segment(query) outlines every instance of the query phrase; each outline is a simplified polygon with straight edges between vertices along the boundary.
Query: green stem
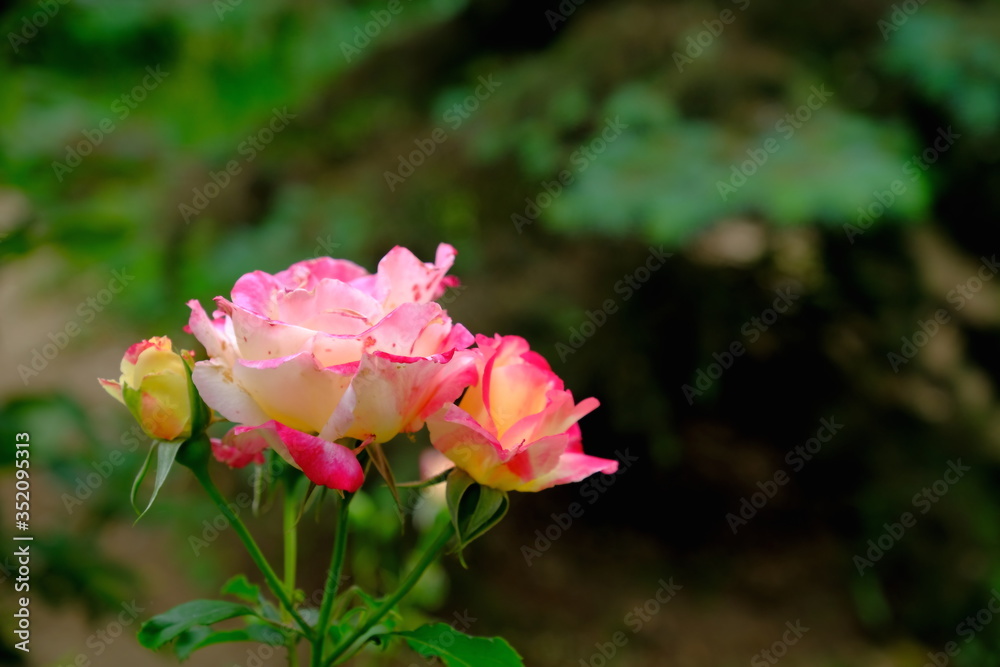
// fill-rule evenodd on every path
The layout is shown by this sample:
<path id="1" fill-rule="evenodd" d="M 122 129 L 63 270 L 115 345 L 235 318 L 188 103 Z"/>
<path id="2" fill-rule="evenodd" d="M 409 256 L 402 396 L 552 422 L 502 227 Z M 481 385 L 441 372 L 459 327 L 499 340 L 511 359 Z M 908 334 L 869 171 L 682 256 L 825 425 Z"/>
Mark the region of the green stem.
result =
<path id="1" fill-rule="evenodd" d="M 317 635 L 314 641 L 312 661 L 312 667 L 322 667 L 323 652 L 330 616 L 339 585 L 345 555 L 348 532 L 349 504 L 354 495 L 346 492 L 339 506 L 336 534 L 332 558 L 325 587 L 317 624 Z"/>
<path id="2" fill-rule="evenodd" d="M 261 571 L 269 588 L 299 626 L 306 637 L 312 639 L 313 630 L 295 609 L 283 585 L 268 562 L 245 525 L 236 514 L 232 511 L 224 498 L 212 481 L 207 469 L 207 465 L 188 465 L 193 473 L 222 513 L 228 520 L 240 538 L 252 559 Z"/>
<path id="3" fill-rule="evenodd" d="M 337 659 L 346 653 L 356 642 L 373 628 L 417 583 L 429 565 L 439 557 L 445 546 L 454 534 L 454 525 L 449 521 L 442 526 L 441 531 L 435 536 L 411 571 L 407 574 L 397 590 L 381 602 L 364 623 L 357 628 L 346 638 L 339 643 L 326 663 L 325 667 L 338 664 Z"/>
<path id="4" fill-rule="evenodd" d="M 297 538 L 297 498 L 294 492 L 293 483 L 289 482 L 285 485 L 283 515 L 284 545 L 284 581 L 286 593 L 294 599 L 296 584 Z M 296 650 L 297 638 L 293 636 L 288 639 L 288 667 L 298 667 L 298 658 Z M 287 620 L 290 616 L 287 610 L 283 610 L 283 615 Z"/>

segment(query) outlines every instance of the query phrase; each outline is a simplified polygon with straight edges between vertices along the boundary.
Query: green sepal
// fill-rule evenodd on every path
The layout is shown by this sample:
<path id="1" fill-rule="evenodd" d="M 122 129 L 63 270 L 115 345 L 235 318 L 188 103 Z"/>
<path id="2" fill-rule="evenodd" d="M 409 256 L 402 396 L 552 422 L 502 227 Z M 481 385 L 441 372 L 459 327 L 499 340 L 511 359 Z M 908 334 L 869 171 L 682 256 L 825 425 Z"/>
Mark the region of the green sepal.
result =
<path id="1" fill-rule="evenodd" d="M 133 484 L 130 494 L 131 504 L 138 515 L 136 522 L 150 509 L 159 491 L 166 479 L 184 442 L 176 442 L 154 441 L 141 468 L 138 472 Z M 145 509 L 140 511 L 136 503 L 136 499 L 140 485 L 145 478 L 149 469 L 154 450 L 157 457 L 156 470 L 153 489 Z"/>
<path id="2" fill-rule="evenodd" d="M 509 500 L 506 492 L 478 484 L 468 474 L 456 468 L 449 474 L 446 492 L 447 505 L 456 532 L 457 546 L 460 562 L 465 566 L 463 549 L 498 523 L 505 515 L 509 508 Z"/>
<path id="3" fill-rule="evenodd" d="M 185 362 L 184 367 L 186 372 L 189 397 L 191 412 L 191 438 L 201 436 L 212 422 L 212 411 L 201 398 L 193 382 L 191 365 L 189 365 L 190 361 L 182 356 Z"/>

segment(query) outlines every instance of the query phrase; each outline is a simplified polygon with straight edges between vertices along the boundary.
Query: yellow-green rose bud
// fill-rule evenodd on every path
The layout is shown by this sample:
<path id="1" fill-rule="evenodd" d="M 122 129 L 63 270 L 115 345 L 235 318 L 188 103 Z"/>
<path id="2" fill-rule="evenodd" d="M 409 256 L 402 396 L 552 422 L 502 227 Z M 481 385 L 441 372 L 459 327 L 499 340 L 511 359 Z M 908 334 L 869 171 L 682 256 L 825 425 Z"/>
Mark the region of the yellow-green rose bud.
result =
<path id="1" fill-rule="evenodd" d="M 194 363 L 194 354 L 190 351 L 175 352 L 169 337 L 154 337 L 131 346 L 126 352 L 121 363 L 121 377 L 118 382 L 102 379 L 98 380 L 108 393 L 125 405 L 150 437 L 163 441 L 185 440 L 191 437 L 193 425 L 201 411 L 202 404 L 191 382 L 190 370 Z"/>

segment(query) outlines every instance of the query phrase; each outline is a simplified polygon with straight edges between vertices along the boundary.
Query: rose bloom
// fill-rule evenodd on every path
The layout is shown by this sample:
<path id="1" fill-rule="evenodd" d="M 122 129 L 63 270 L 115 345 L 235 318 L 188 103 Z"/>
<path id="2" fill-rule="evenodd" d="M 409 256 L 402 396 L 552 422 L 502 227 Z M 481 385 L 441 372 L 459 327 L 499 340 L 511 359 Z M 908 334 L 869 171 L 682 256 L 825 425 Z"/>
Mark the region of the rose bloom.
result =
<path id="1" fill-rule="evenodd" d="M 217 310 L 210 319 L 198 301 L 191 301 L 190 330 L 206 348 L 210 359 L 195 364 L 193 380 L 205 402 L 227 419 L 241 425 L 214 445 L 217 458 L 236 467 L 260 460 L 260 451 L 269 446 L 319 484 L 352 491 L 361 486 L 362 473 L 353 451 L 333 441 L 347 437 L 367 442 L 385 442 L 401 432 L 418 431 L 428 415 L 455 398 L 476 378 L 474 355 L 465 350 L 474 340 L 464 326 L 454 324 L 435 299 L 458 280 L 446 276 L 457 252 L 448 244 L 439 245 L 434 263 L 422 263 L 407 249 L 395 246 L 380 262 L 375 275 L 349 261 L 325 257 L 301 262 L 273 275 L 258 270 L 237 280 L 230 299 L 216 297 Z"/>
<path id="2" fill-rule="evenodd" d="M 538 491 L 560 484 L 579 481 L 597 472 L 612 474 L 619 468 L 616 461 L 583 454 L 578 420 L 598 406 L 596 398 L 588 398 L 575 405 L 571 393 L 542 356 L 530 350 L 527 341 L 517 336 L 481 336 L 477 338 L 477 368 L 480 380 L 476 386 L 470 387 L 459 404 L 449 403 L 427 419 L 432 445 L 479 483 L 501 490 Z"/>
<path id="3" fill-rule="evenodd" d="M 191 436 L 196 397 L 191 387 L 189 372 L 194 363 L 193 351 L 175 352 L 169 337 L 154 337 L 135 344 L 128 348 L 121 362 L 121 376 L 118 382 L 104 379 L 98 379 L 106 391 L 129 409 L 147 435 L 162 441 L 184 440 Z"/>

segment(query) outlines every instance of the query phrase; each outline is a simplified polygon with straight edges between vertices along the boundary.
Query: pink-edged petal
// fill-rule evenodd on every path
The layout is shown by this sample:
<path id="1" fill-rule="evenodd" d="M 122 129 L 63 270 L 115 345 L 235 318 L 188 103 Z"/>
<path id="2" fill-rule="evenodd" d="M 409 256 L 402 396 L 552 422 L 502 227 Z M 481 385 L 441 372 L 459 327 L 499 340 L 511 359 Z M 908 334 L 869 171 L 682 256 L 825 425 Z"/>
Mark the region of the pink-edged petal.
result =
<path id="1" fill-rule="evenodd" d="M 232 368 L 222 361 L 213 359 L 196 363 L 192 373 L 192 379 L 201 397 L 207 405 L 217 411 L 229 421 L 255 426 L 267 421 L 271 418 L 259 407 L 250 394 L 237 383 L 233 375 Z"/>
<path id="2" fill-rule="evenodd" d="M 155 349 L 168 352 L 172 351 L 172 345 L 171 340 L 167 337 L 154 337 L 139 342 L 132 345 L 127 349 L 123 359 L 123 364 L 126 363 L 134 366 L 137 362 L 140 355 L 147 350 L 151 349 Z"/>
<path id="3" fill-rule="evenodd" d="M 317 333 L 309 329 L 271 319 L 258 313 L 240 306 L 221 297 L 215 297 L 220 310 L 231 317 L 240 359 L 261 360 L 286 357 L 306 349 L 309 342 Z"/>
<path id="4" fill-rule="evenodd" d="M 263 464 L 264 460 L 263 452 L 272 445 L 272 441 L 265 437 L 259 427 L 237 426 L 229 430 L 222 440 L 215 438 L 211 439 L 212 452 L 217 460 L 233 468 L 241 468 L 251 463 Z"/>
<path id="5" fill-rule="evenodd" d="M 412 432 L 421 428 L 426 417 L 448 402 L 456 400 L 463 390 L 477 380 L 474 355 L 454 351 L 426 358 L 403 357 L 379 352 L 364 355 L 349 389 L 320 434 L 324 437 L 333 440 L 345 437 L 385 442 L 401 432 Z"/>
<path id="6" fill-rule="evenodd" d="M 617 471 L 619 464 L 616 460 L 606 459 L 567 451 L 560 458 L 556 467 L 548 473 L 523 484 L 516 490 L 528 492 L 540 491 L 556 485 L 578 482 L 596 473 L 613 474 Z"/>
<path id="7" fill-rule="evenodd" d="M 226 318 L 210 319 L 200 302 L 196 300 L 190 300 L 187 304 L 191 310 L 188 326 L 188 329 L 205 348 L 209 357 L 226 359 L 230 364 L 235 357 L 235 341 L 231 333 L 227 331 Z"/>
<path id="8" fill-rule="evenodd" d="M 520 448 L 520 451 L 506 462 L 506 466 L 509 471 L 518 477 L 521 482 L 530 484 L 534 480 L 544 477 L 558 466 L 568 444 L 568 438 L 566 433 L 547 437 L 531 442 L 528 446 Z M 512 488 L 521 488 L 521 484 Z"/>
<path id="9" fill-rule="evenodd" d="M 501 442 L 506 444 L 526 440 L 536 440 L 540 438 L 565 432 L 583 417 L 599 407 L 599 401 L 595 398 L 586 398 L 578 404 L 574 404 L 572 393 L 568 391 L 550 390 L 545 399 L 545 407 L 539 411 L 521 418 L 505 432 L 501 436 Z"/>
<path id="10" fill-rule="evenodd" d="M 449 404 L 428 417 L 426 421 L 433 446 L 479 483 L 498 488 L 508 488 L 522 482 L 504 466 L 506 457 L 498 441 L 467 413 L 453 404 Z"/>
<path id="11" fill-rule="evenodd" d="M 445 351 L 440 344 L 448 339 L 449 330 L 436 328 L 438 325 L 445 324 L 450 328 L 451 322 L 440 305 L 433 303 L 420 304 L 408 303 L 395 309 L 369 330 L 360 335 L 366 352 L 384 352 L 399 356 L 426 356 Z M 432 331 L 428 332 L 428 327 L 435 327 Z"/>
<path id="12" fill-rule="evenodd" d="M 272 422 L 270 425 L 281 439 L 290 457 L 310 480 L 319 485 L 351 492 L 357 491 L 364 482 L 363 472 L 354 452 L 345 446 L 319 438 L 288 427 L 278 422 Z"/>
<path id="13" fill-rule="evenodd" d="M 568 453 L 583 453 L 581 428 L 578 423 L 573 423 L 566 432 L 569 439 L 566 450 Z"/>
<path id="14" fill-rule="evenodd" d="M 366 334 L 333 335 L 266 318 L 238 306 L 219 297 L 217 301 L 224 312 L 230 315 L 241 358 L 252 361 L 282 359 L 305 351 L 313 353 L 324 367 L 354 362 L 360 359 Z"/>
<path id="15" fill-rule="evenodd" d="M 300 327 L 323 332 L 340 335 L 361 333 L 375 324 L 383 315 L 381 304 L 371 297 L 355 287 L 338 280 L 328 279 L 320 282 L 311 290 L 299 289 L 277 296 L 276 319 L 285 322 L 291 322 Z"/>
<path id="16" fill-rule="evenodd" d="M 267 416 L 302 431 L 317 432 L 324 427 L 349 386 L 355 368 L 353 364 L 325 367 L 311 353 L 301 352 L 284 358 L 255 361 L 240 360 L 232 370 L 233 379 L 251 396 L 253 400 Z"/>
<path id="17" fill-rule="evenodd" d="M 275 306 L 275 293 L 282 289 L 281 283 L 272 275 L 262 271 L 255 271 L 241 276 L 235 284 L 231 293 L 233 303 L 241 307 L 266 317 L 272 316 Z"/>
<path id="18" fill-rule="evenodd" d="M 457 279 L 445 277 L 447 272 L 453 264 L 457 252 L 451 245 L 441 243 L 438 247 L 434 263 L 423 263 L 408 249 L 397 246 L 390 250 L 379 263 L 376 284 L 387 293 L 383 304 L 386 310 L 390 310 L 401 304 L 410 302 L 425 303 L 441 297 L 447 287 L 457 284 Z"/>
<path id="19" fill-rule="evenodd" d="M 274 279 L 280 286 L 289 291 L 296 289 L 312 290 L 323 280 L 334 280 L 347 283 L 369 275 L 367 270 L 351 261 L 326 257 L 320 257 L 314 259 L 302 261 L 294 264 L 287 269 L 274 274 Z"/>
<path id="20" fill-rule="evenodd" d="M 121 386 L 119 382 L 103 379 L 98 380 L 107 393 L 124 405 L 126 405 L 123 395 Z"/>

